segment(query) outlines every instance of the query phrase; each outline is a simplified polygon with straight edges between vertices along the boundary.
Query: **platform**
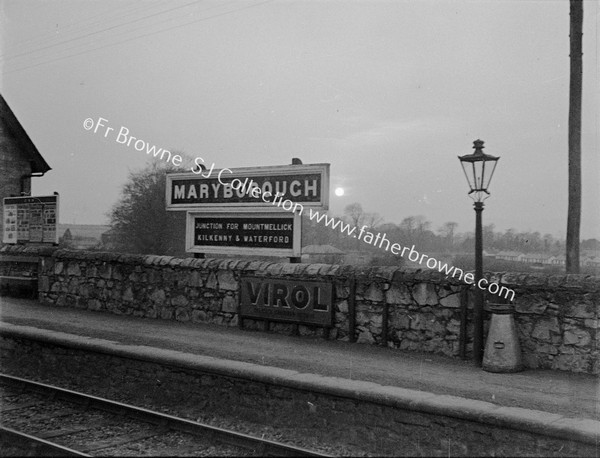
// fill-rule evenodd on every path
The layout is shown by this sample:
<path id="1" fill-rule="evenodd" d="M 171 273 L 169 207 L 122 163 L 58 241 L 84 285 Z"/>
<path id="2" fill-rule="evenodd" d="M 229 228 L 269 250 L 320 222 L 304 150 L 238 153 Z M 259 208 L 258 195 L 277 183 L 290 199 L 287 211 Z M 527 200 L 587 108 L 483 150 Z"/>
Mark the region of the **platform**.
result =
<path id="1" fill-rule="evenodd" d="M 68 334 L 103 339 L 127 345 L 144 346 L 254 364 L 260 366 L 288 369 L 298 372 L 374 383 L 383 386 L 392 386 L 442 395 L 449 395 L 487 402 L 500 406 L 538 410 L 574 418 L 600 420 L 600 400 L 597 377 L 586 374 L 577 374 L 546 370 L 528 370 L 519 373 L 505 374 L 488 373 L 474 366 L 472 362 L 429 354 L 413 353 L 361 344 L 243 330 L 219 326 L 120 316 L 84 310 L 46 306 L 32 300 L 1 297 L 0 319 L 2 323 L 63 332 Z"/>

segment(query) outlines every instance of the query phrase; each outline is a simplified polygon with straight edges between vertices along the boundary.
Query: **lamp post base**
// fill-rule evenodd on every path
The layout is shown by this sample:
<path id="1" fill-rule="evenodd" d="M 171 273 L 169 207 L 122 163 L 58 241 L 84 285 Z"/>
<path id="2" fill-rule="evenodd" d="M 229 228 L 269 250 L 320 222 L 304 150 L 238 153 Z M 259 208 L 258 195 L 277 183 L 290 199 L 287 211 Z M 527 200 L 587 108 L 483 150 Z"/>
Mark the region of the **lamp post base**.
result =
<path id="1" fill-rule="evenodd" d="M 482 366 L 483 370 L 488 372 L 503 373 L 518 372 L 523 370 L 520 345 L 514 317 L 511 310 L 507 310 L 505 306 L 504 310 L 498 309 L 496 314 L 492 308 L 491 320 L 486 343 Z"/>

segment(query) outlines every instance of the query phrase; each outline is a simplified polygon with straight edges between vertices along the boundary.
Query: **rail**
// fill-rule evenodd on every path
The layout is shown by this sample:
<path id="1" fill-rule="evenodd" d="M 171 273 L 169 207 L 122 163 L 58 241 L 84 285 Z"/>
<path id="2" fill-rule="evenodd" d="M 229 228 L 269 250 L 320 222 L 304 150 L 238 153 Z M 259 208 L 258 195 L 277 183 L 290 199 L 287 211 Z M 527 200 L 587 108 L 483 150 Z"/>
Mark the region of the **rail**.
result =
<path id="1" fill-rule="evenodd" d="M 253 450 L 261 456 L 312 456 L 317 457 L 330 456 L 315 451 L 252 436 L 245 434 L 150 410 L 115 401 L 70 390 L 5 374 L 0 374 L 0 382 L 35 392 L 50 394 L 53 398 L 80 404 L 88 408 L 94 408 L 153 424 L 171 430 L 203 437 L 216 442 Z"/>

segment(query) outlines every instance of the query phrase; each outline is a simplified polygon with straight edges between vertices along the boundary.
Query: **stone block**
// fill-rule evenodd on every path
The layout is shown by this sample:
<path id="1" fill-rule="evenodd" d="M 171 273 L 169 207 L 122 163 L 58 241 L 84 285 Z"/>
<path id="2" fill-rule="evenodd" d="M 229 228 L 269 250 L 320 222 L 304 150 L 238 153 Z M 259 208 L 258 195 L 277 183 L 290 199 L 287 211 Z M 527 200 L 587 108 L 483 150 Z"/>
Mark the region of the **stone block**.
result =
<path id="1" fill-rule="evenodd" d="M 334 319 L 335 323 L 344 323 L 346 319 L 347 315 L 339 312 L 336 312 L 334 316 Z"/>
<path id="2" fill-rule="evenodd" d="M 223 299 L 222 307 L 222 311 L 226 313 L 237 313 L 238 309 L 238 302 L 235 297 L 234 297 L 230 295 L 226 295 Z"/>
<path id="3" fill-rule="evenodd" d="M 58 292 L 62 291 L 63 283 L 59 281 L 56 281 L 52 283 L 50 290 L 52 292 Z"/>
<path id="4" fill-rule="evenodd" d="M 420 349 L 420 344 L 407 339 L 403 339 L 400 343 L 399 348 L 401 350 L 415 351 Z"/>
<path id="5" fill-rule="evenodd" d="M 392 284 L 390 288 L 386 292 L 386 302 L 389 304 L 398 304 L 407 305 L 412 303 L 412 298 L 408 289 L 405 285 Z"/>
<path id="6" fill-rule="evenodd" d="M 391 326 L 395 329 L 406 330 L 410 328 L 410 317 L 408 314 L 396 312 L 391 318 L 390 322 Z"/>
<path id="7" fill-rule="evenodd" d="M 348 298 L 350 289 L 349 286 L 347 286 L 341 283 L 337 282 L 335 284 L 335 294 L 337 298 L 343 299 Z"/>
<path id="8" fill-rule="evenodd" d="M 189 301 L 187 297 L 181 294 L 171 299 L 171 304 L 176 307 L 180 307 L 188 305 Z"/>
<path id="9" fill-rule="evenodd" d="M 235 277 L 234 272 L 230 271 L 219 271 L 217 274 L 218 285 L 220 290 L 229 291 L 237 291 L 239 288 L 239 284 Z"/>
<path id="10" fill-rule="evenodd" d="M 153 291 L 150 295 L 150 300 L 155 303 L 161 304 L 165 303 L 166 299 L 166 295 L 164 290 L 160 289 L 158 289 Z"/>
<path id="11" fill-rule="evenodd" d="M 103 262 L 98 268 L 98 274 L 101 278 L 109 280 L 111 277 L 112 268 L 110 264 L 106 262 Z"/>
<path id="12" fill-rule="evenodd" d="M 549 305 L 547 301 L 541 298 L 534 296 L 519 296 L 515 305 L 515 310 L 517 313 L 540 314 L 544 314 Z"/>
<path id="13" fill-rule="evenodd" d="M 579 318 L 586 319 L 598 319 L 598 314 L 597 305 L 592 302 L 582 302 L 578 303 L 573 303 L 565 304 L 561 309 L 563 315 L 567 317 Z"/>
<path id="14" fill-rule="evenodd" d="M 64 263 L 61 261 L 59 261 L 55 263 L 54 268 L 54 274 L 56 275 L 61 275 L 64 269 Z"/>
<path id="15" fill-rule="evenodd" d="M 442 307 L 457 308 L 461 307 L 460 294 L 452 294 L 450 295 L 445 297 L 439 300 Z"/>
<path id="16" fill-rule="evenodd" d="M 547 342 L 551 342 L 551 333 L 559 334 L 560 330 L 557 318 L 551 317 L 553 318 L 542 318 L 535 324 L 531 334 L 532 337 L 538 340 Z"/>
<path id="17" fill-rule="evenodd" d="M 281 323 L 273 322 L 275 323 L 271 323 L 271 331 L 290 335 L 294 333 L 295 328 L 295 324 Z"/>
<path id="18" fill-rule="evenodd" d="M 438 318 L 439 318 L 445 321 L 449 319 L 455 315 L 455 309 L 449 308 L 441 308 L 437 307 L 432 309 L 432 313 Z"/>
<path id="19" fill-rule="evenodd" d="M 427 283 L 418 283 L 413 289 L 413 297 L 415 302 L 419 305 L 438 305 L 438 298 L 433 284 Z"/>
<path id="20" fill-rule="evenodd" d="M 590 355 L 579 355 L 575 354 L 571 355 L 566 355 L 562 354 L 557 356 L 553 359 L 551 368 L 564 371 L 579 372 L 587 372 L 587 368 L 590 363 Z"/>
<path id="21" fill-rule="evenodd" d="M 424 315 L 416 314 L 414 315 L 413 315 L 410 321 L 410 329 L 415 330 L 424 330 L 428 329 L 429 325 L 428 321 L 430 318 Z"/>
<path id="22" fill-rule="evenodd" d="M 363 311 L 357 311 L 356 313 L 356 317 L 355 321 L 357 325 L 366 325 L 370 320 L 370 314 L 367 313 Z"/>
<path id="23" fill-rule="evenodd" d="M 348 313 L 349 307 L 348 309 L 348 304 L 347 300 L 341 300 L 343 301 L 339 301 L 336 305 L 337 310 L 342 313 Z"/>
<path id="24" fill-rule="evenodd" d="M 48 292 L 50 289 L 50 278 L 47 276 L 40 276 L 38 282 L 38 290 L 44 292 Z"/>
<path id="25" fill-rule="evenodd" d="M 376 328 L 379 332 L 381 329 L 383 320 L 383 316 L 380 314 L 371 314 L 370 317 L 370 322 L 371 328 Z"/>
<path id="26" fill-rule="evenodd" d="M 205 288 L 210 289 L 217 289 L 218 284 L 217 281 L 217 277 L 213 271 L 209 275 L 205 285 Z"/>
<path id="27" fill-rule="evenodd" d="M 426 323 L 426 330 L 432 332 L 434 336 L 444 336 L 446 332 L 446 328 L 444 324 L 437 320 L 431 319 L 433 320 L 427 320 Z"/>
<path id="28" fill-rule="evenodd" d="M 210 303 L 208 305 L 207 309 L 214 312 L 218 312 L 222 310 L 222 299 L 218 297 L 216 298 L 210 299 Z"/>
<path id="29" fill-rule="evenodd" d="M 161 319 L 165 319 L 169 320 L 172 319 L 173 315 L 173 311 L 172 309 L 167 307 L 163 307 L 161 310 Z"/>
<path id="30" fill-rule="evenodd" d="M 92 299 L 87 302 L 87 306 L 88 310 L 97 311 L 101 310 L 102 308 L 102 304 L 99 300 L 93 299 Z"/>
<path id="31" fill-rule="evenodd" d="M 309 264 L 305 272 L 306 275 L 315 276 L 317 275 L 319 271 L 325 264 Z"/>
<path id="32" fill-rule="evenodd" d="M 127 287 L 123 293 L 122 298 L 123 301 L 128 302 L 132 302 L 134 299 L 134 295 L 131 287 Z"/>
<path id="33" fill-rule="evenodd" d="M 208 320 L 208 316 L 206 312 L 202 310 L 193 310 L 192 313 L 192 321 L 195 322 L 207 322 Z"/>
<path id="34" fill-rule="evenodd" d="M 203 282 L 201 276 L 200 272 L 197 270 L 192 270 L 189 274 L 189 286 L 194 287 L 202 287 Z"/>
<path id="35" fill-rule="evenodd" d="M 585 327 L 591 328 L 594 329 L 598 329 L 600 326 L 600 320 L 596 319 L 585 319 L 584 322 Z"/>
<path id="36" fill-rule="evenodd" d="M 315 329 L 311 327 L 304 325 L 298 325 L 298 334 L 301 336 L 306 336 L 315 335 Z"/>
<path id="37" fill-rule="evenodd" d="M 541 344 L 536 347 L 535 350 L 540 353 L 552 355 L 557 355 L 559 352 L 556 346 L 554 345 L 545 344 Z"/>
<path id="38" fill-rule="evenodd" d="M 80 276 L 81 274 L 81 270 L 78 262 L 72 261 L 68 263 L 67 268 L 67 272 L 66 270 L 67 275 L 72 276 Z"/>
<path id="39" fill-rule="evenodd" d="M 186 322 L 190 320 L 190 318 L 189 314 L 187 310 L 183 308 L 178 308 L 176 311 L 175 317 L 177 321 Z"/>
<path id="40" fill-rule="evenodd" d="M 371 345 L 375 343 L 375 340 L 372 335 L 368 330 L 364 330 L 359 333 L 359 335 L 357 339 L 357 343 L 366 344 L 371 344 Z"/>
<path id="41" fill-rule="evenodd" d="M 270 265 L 269 265 L 266 270 L 267 274 L 271 276 L 277 276 L 281 274 L 283 270 L 283 264 L 275 263 Z"/>
<path id="42" fill-rule="evenodd" d="M 384 294 L 381 287 L 377 282 L 372 282 L 364 293 L 364 299 L 369 301 L 376 302 L 381 302 L 384 298 Z"/>
<path id="43" fill-rule="evenodd" d="M 446 325 L 446 329 L 449 333 L 457 335 L 460 333 L 460 321 L 455 319 L 451 319 Z"/>
<path id="44" fill-rule="evenodd" d="M 579 347 L 583 347 L 589 345 L 591 340 L 590 334 L 586 331 L 581 329 L 571 329 L 564 332 L 563 337 L 563 341 L 564 345 L 574 345 Z"/>

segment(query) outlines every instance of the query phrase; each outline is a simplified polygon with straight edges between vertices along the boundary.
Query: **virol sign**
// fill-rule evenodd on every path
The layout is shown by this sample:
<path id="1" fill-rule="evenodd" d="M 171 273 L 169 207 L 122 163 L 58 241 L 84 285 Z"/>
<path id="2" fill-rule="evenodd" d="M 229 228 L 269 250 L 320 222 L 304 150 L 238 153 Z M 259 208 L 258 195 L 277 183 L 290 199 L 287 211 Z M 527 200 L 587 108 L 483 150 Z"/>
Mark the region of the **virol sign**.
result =
<path id="1" fill-rule="evenodd" d="M 331 282 L 315 281 L 299 281 L 249 276 L 241 276 L 240 312 L 243 317 L 261 319 L 273 321 L 281 321 L 305 324 L 310 324 L 328 327 L 333 326 L 333 286 Z"/>

